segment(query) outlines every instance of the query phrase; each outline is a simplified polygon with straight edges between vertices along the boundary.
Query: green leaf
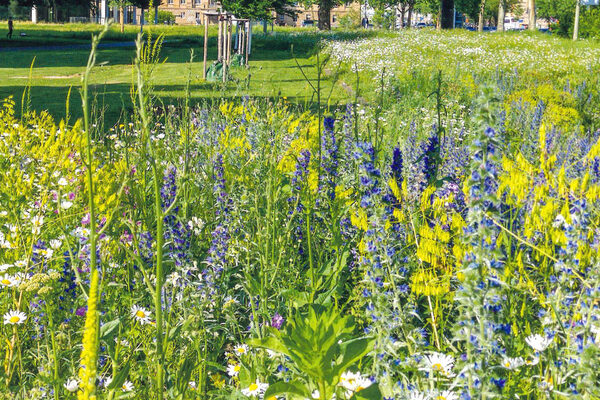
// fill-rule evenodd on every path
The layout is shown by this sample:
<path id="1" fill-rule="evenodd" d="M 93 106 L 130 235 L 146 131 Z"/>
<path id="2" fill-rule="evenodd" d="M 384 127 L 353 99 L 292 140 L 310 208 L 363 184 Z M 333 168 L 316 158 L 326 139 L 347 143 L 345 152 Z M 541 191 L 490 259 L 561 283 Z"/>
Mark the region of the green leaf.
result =
<path id="1" fill-rule="evenodd" d="M 291 353 L 289 350 L 277 337 L 273 336 L 269 336 L 262 339 L 250 339 L 246 341 L 247 344 L 253 347 L 263 348 L 268 349 L 291 357 Z"/>
<path id="2" fill-rule="evenodd" d="M 118 318 L 114 320 L 103 324 L 100 328 L 100 338 L 104 338 L 111 334 L 119 325 L 120 321 L 120 319 Z"/>
<path id="3" fill-rule="evenodd" d="M 342 349 L 343 358 L 340 364 L 336 365 L 335 370 L 335 375 L 338 376 L 349 367 L 358 361 L 373 349 L 375 340 L 372 338 L 359 338 L 344 343 L 341 345 Z"/>
<path id="4" fill-rule="evenodd" d="M 373 384 L 367 388 L 356 393 L 352 396 L 350 400 L 382 400 L 382 395 L 379 388 L 377 384 Z"/>
<path id="5" fill-rule="evenodd" d="M 130 367 L 130 362 L 128 361 L 118 373 L 113 378 L 113 379 L 110 384 L 107 388 L 108 390 L 119 389 L 120 389 L 123 384 L 125 381 L 128 375 Z"/>
<path id="6" fill-rule="evenodd" d="M 302 382 L 295 380 L 296 381 L 284 382 L 278 382 L 272 385 L 270 385 L 264 395 L 264 398 L 267 399 L 274 396 L 283 395 L 292 395 L 299 396 L 303 398 L 313 398 L 310 392 Z"/>

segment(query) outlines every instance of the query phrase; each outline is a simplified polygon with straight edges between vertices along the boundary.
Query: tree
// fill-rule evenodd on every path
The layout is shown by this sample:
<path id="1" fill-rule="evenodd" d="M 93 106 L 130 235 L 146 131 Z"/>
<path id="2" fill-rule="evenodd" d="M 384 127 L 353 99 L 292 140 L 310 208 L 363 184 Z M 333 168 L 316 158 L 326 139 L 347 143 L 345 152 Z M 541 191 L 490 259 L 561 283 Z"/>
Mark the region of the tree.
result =
<path id="1" fill-rule="evenodd" d="M 274 11 L 281 14 L 294 15 L 294 11 L 293 7 L 294 2 L 290 0 L 221 0 L 221 4 L 223 8 L 234 15 L 239 18 L 259 20 L 268 20 L 272 18 L 272 12 Z"/>
<path id="2" fill-rule="evenodd" d="M 500 0 L 499 2 L 498 13 L 498 21 L 497 28 L 498 32 L 504 32 L 505 28 L 504 26 L 504 22 L 506 11 L 506 7 L 505 2 L 504 0 Z"/>
<path id="3" fill-rule="evenodd" d="M 307 7 L 311 7 L 313 5 L 318 5 L 318 28 L 321 30 L 331 30 L 331 10 L 343 2 L 340 0 L 303 0 L 303 4 Z"/>
<path id="4" fill-rule="evenodd" d="M 149 8 L 150 4 L 151 4 L 151 0 L 130 0 L 130 1 L 132 5 L 138 7 L 136 8 L 140 8 L 140 32 L 144 31 L 143 30 L 144 20 L 144 10 Z"/>
<path id="5" fill-rule="evenodd" d="M 537 30 L 536 11 L 536 1 L 534 0 L 528 0 L 529 16 L 529 29 L 534 31 Z"/>
<path id="6" fill-rule="evenodd" d="M 440 15 L 440 25 L 441 29 L 450 29 L 454 28 L 454 19 L 455 7 L 454 0 L 441 0 Z"/>
<path id="7" fill-rule="evenodd" d="M 572 31 L 575 18 L 576 0 L 537 0 L 537 10 L 539 17 L 551 20 L 557 20 L 558 22 L 552 26 L 559 35 L 567 37 Z"/>
<path id="8" fill-rule="evenodd" d="M 128 0 L 112 0 L 108 3 L 110 7 L 117 7 L 119 11 L 120 28 L 120 32 L 124 34 L 124 23 L 125 25 L 124 16 L 124 8 L 133 4 Z"/>

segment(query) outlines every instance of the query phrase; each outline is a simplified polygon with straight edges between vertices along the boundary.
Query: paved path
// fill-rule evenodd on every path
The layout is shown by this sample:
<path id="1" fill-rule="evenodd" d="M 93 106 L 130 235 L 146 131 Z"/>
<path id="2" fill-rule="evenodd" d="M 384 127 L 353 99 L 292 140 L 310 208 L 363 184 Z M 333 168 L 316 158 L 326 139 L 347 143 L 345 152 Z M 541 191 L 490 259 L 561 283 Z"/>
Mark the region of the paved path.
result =
<path id="1" fill-rule="evenodd" d="M 91 44 L 73 44 L 73 45 L 41 46 L 19 47 L 6 47 L 0 48 L 0 52 L 21 51 L 46 51 L 69 50 L 87 50 L 91 49 Z M 135 42 L 110 42 L 106 43 L 100 43 L 97 48 L 114 48 L 131 47 L 135 47 Z"/>

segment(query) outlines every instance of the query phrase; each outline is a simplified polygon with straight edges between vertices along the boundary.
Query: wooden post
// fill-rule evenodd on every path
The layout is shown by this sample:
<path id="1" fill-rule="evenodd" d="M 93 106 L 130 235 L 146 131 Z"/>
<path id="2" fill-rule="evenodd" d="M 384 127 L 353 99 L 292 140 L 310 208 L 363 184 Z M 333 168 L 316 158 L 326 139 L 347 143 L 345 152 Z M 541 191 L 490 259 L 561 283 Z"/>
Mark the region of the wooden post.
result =
<path id="1" fill-rule="evenodd" d="M 228 26 L 227 53 L 227 64 L 229 67 L 231 60 L 232 40 L 232 29 L 233 25 L 231 17 L 228 20 Z"/>
<path id="2" fill-rule="evenodd" d="M 204 39 L 204 47 L 203 68 L 203 79 L 206 80 L 207 74 L 207 58 L 208 36 L 208 28 L 209 18 L 205 13 L 204 15 L 204 22 L 205 26 Z"/>
<path id="3" fill-rule="evenodd" d="M 247 28 L 248 30 L 246 36 L 246 41 L 245 46 L 246 44 L 245 59 L 245 63 L 246 67 L 248 67 L 250 50 L 251 30 L 251 22 L 249 19 L 247 22 Z"/>
<path id="4" fill-rule="evenodd" d="M 219 13 L 218 20 L 218 61 L 222 61 L 222 44 L 223 46 L 222 39 L 222 17 Z"/>

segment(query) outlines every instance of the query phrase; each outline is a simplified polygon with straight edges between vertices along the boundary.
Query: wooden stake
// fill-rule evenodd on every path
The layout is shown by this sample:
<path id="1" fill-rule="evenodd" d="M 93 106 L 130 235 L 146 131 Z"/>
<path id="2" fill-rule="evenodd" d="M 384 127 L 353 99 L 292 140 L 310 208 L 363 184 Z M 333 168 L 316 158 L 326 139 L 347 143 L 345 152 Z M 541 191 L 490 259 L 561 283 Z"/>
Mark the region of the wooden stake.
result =
<path id="1" fill-rule="evenodd" d="M 206 80 L 207 74 L 207 58 L 208 36 L 208 27 L 209 17 L 206 15 L 204 15 L 205 32 L 204 33 L 204 46 L 203 53 L 204 51 L 203 64 L 203 79 Z"/>
<path id="2" fill-rule="evenodd" d="M 231 60 L 232 40 L 232 28 L 233 24 L 231 18 L 229 18 L 228 21 L 228 30 L 227 49 L 227 63 L 229 67 Z"/>
<path id="3" fill-rule="evenodd" d="M 222 61 L 222 44 L 223 46 L 222 39 L 222 18 L 220 14 L 218 17 L 218 61 Z"/>
<path id="4" fill-rule="evenodd" d="M 251 45 L 250 39 L 251 41 L 251 22 L 252 21 L 248 20 L 247 25 L 248 29 L 246 37 L 246 41 L 245 46 L 246 44 L 245 59 L 245 64 L 247 68 L 249 64 L 250 45 Z"/>

